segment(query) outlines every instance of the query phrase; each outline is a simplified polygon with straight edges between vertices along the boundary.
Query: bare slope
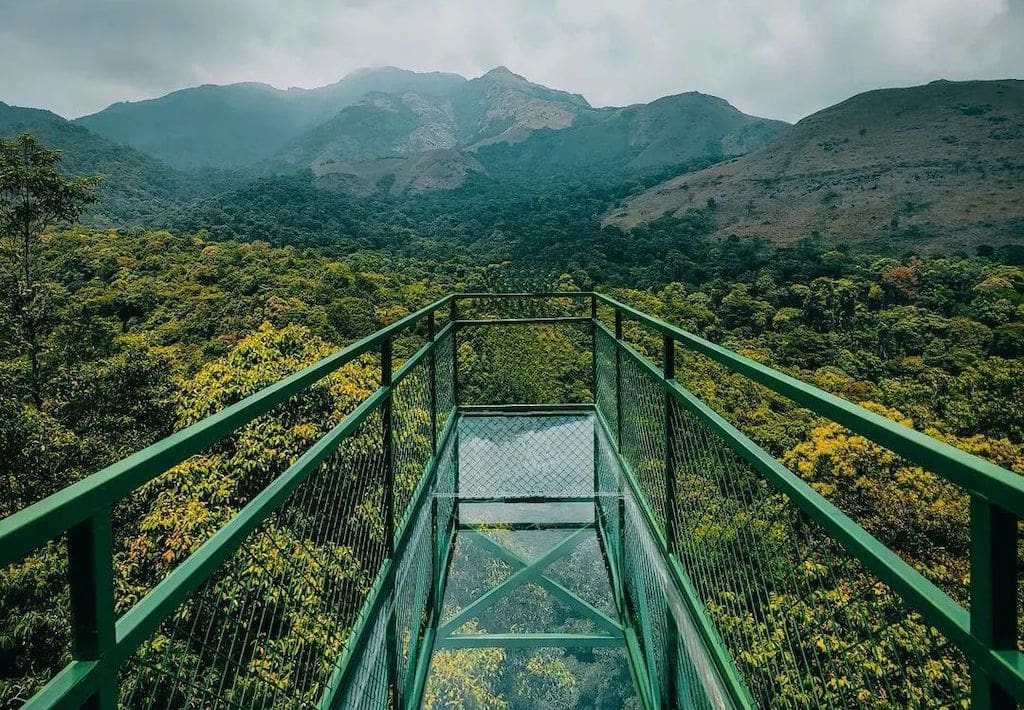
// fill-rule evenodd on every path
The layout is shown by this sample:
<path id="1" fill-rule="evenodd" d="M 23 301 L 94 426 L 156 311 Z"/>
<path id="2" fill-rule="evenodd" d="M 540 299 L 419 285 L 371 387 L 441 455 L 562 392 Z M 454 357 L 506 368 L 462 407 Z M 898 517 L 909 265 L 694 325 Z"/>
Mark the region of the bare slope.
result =
<path id="1" fill-rule="evenodd" d="M 682 175 L 654 187 L 612 210 L 604 221 L 626 228 L 669 214 L 680 214 L 690 207 L 715 207 L 719 232 L 763 236 L 783 243 L 816 231 L 836 241 L 881 243 L 928 249 L 970 248 L 982 243 L 1024 242 L 1024 82 L 1015 80 L 959 82 L 937 81 L 924 86 L 866 92 L 805 118 L 761 150 L 698 172 Z"/>

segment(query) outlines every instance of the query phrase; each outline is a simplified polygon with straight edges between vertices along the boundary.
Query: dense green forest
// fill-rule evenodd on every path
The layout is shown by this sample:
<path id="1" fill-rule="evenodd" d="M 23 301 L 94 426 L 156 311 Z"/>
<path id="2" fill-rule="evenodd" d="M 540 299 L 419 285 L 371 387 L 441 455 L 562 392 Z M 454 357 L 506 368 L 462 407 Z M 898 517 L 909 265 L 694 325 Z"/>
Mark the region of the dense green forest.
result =
<path id="1" fill-rule="evenodd" d="M 786 247 L 755 239 L 714 238 L 715 203 L 626 232 L 599 224 L 603 205 L 644 186 L 575 182 L 465 186 L 461 191 L 424 195 L 396 206 L 319 190 L 305 177 L 271 178 L 183 212 L 172 230 L 84 228 L 59 219 L 31 243 L 35 310 L 28 321 L 16 233 L 5 234 L 0 335 L 0 475 L 9 493 L 0 498 L 0 516 L 8 515 L 453 290 L 600 289 L 632 305 L 1024 474 L 1024 411 L 1019 404 L 1024 371 L 1024 268 L 1019 250 L 982 248 L 969 255 L 874 254 L 840 248 L 813 235 Z M 923 471 L 694 357 L 679 379 L 872 532 L 961 600 L 966 590 L 966 509 L 962 500 Z M 373 387 L 379 373 L 368 363 L 345 370 L 325 386 L 316 406 L 293 408 L 280 429 L 261 430 L 263 444 L 240 436 L 209 469 L 155 482 L 124 513 L 118 541 L 118 610 L 123 611 L 247 500 L 256 486 L 290 461 Z M 25 700 L 67 659 L 65 556 L 56 544 L 0 576 L 0 698 Z M 567 338 L 547 327 L 536 342 L 490 343 L 541 362 L 565 363 L 572 377 L 524 383 L 521 397 L 567 402 L 581 396 L 579 359 L 566 362 Z M 626 335 L 654 356 L 659 344 L 651 335 L 630 328 Z M 478 354 L 467 340 L 458 354 L 471 366 Z"/>

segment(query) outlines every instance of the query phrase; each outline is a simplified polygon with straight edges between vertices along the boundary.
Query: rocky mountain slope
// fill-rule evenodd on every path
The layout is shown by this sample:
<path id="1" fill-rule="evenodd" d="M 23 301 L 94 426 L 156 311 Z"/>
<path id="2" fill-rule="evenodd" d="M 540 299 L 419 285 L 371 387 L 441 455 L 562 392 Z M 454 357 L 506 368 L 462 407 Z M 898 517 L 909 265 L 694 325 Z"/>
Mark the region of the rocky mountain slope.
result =
<path id="1" fill-rule="evenodd" d="M 737 159 L 666 181 L 611 210 L 604 222 L 627 228 L 666 215 L 680 215 L 691 207 L 714 207 L 719 233 L 763 236 L 782 243 L 815 232 L 836 241 L 873 243 L 891 248 L 968 249 L 981 243 L 995 244 L 1024 241 L 1024 80 L 956 82 L 940 81 L 912 88 L 878 90 L 861 94 L 803 119 L 764 148 Z"/>
<path id="2" fill-rule="evenodd" d="M 695 92 L 665 97 L 648 104 L 581 112 L 572 125 L 557 131 L 536 131 L 519 145 L 479 151 L 485 162 L 520 171 L 552 172 L 586 170 L 640 172 L 702 160 L 713 161 L 744 154 L 761 147 L 787 126 L 784 122 L 752 117 L 740 112 L 723 99 Z"/>
<path id="3" fill-rule="evenodd" d="M 543 87 L 500 67 L 461 85 L 447 95 L 371 93 L 293 141 L 270 162 L 270 171 L 279 173 L 309 168 L 317 175 L 348 176 L 347 180 L 332 180 L 334 186 L 360 185 L 361 191 L 389 165 L 396 167 L 389 189 L 450 189 L 462 183 L 456 176 L 485 171 L 496 178 L 510 173 L 543 173 L 604 170 L 637 172 L 704 159 L 711 161 L 740 154 L 761 146 L 787 124 L 744 115 L 722 99 L 695 93 L 663 98 L 651 104 L 611 109 L 595 109 L 581 96 Z M 436 172 L 440 164 L 449 168 L 458 163 L 459 169 Z M 419 169 L 429 171 L 416 177 L 410 171 Z M 433 159 L 444 154 L 443 162 Z"/>

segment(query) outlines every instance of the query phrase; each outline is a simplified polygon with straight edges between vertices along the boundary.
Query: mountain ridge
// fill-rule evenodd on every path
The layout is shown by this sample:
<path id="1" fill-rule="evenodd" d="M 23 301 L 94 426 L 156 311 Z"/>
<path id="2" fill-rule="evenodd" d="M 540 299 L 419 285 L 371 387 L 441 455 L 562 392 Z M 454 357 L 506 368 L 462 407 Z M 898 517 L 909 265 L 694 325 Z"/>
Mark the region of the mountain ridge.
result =
<path id="1" fill-rule="evenodd" d="M 1024 239 L 1024 80 L 1001 80 L 956 82 L 940 80 L 916 87 L 879 89 L 861 93 L 806 117 L 763 148 L 698 172 L 681 175 L 655 186 L 606 213 L 604 223 L 627 229 L 666 215 L 682 216 L 688 208 L 714 205 L 719 233 L 766 237 L 777 242 L 789 242 L 811 233 L 846 242 L 905 244 L 909 249 L 925 243 L 932 248 L 968 248 L 985 238 L 999 244 Z"/>
<path id="2" fill-rule="evenodd" d="M 354 71 L 334 83 L 311 89 L 298 88 L 280 89 L 261 82 L 242 82 L 224 85 L 210 84 L 180 89 L 156 98 L 133 102 L 118 102 L 98 112 L 75 119 L 77 123 L 108 139 L 146 152 L 177 168 L 239 168 L 266 159 L 303 131 L 325 120 L 370 91 L 385 90 L 391 93 L 415 88 L 425 93 L 444 92 L 467 80 L 459 75 L 439 72 L 416 72 L 390 67 Z"/>

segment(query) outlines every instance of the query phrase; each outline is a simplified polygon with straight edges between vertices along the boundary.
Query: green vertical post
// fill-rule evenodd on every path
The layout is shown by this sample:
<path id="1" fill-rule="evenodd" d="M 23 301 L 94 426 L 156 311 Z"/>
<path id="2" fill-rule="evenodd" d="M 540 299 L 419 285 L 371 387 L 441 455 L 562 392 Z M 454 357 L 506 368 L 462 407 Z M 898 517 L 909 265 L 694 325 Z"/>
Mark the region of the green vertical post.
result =
<path id="1" fill-rule="evenodd" d="M 106 508 L 70 529 L 67 534 L 68 547 L 72 640 L 72 652 L 74 659 L 82 661 L 102 661 L 110 657 L 116 642 L 115 631 L 113 549 L 111 510 Z M 117 668 L 109 665 L 103 671 L 98 690 L 86 701 L 84 707 L 96 710 L 113 709 L 117 704 Z"/>
<path id="2" fill-rule="evenodd" d="M 1018 587 L 1017 554 L 1018 520 L 1011 514 L 977 495 L 971 495 L 970 507 L 971 544 L 970 573 L 970 621 L 972 634 L 987 646 L 996 650 L 1016 650 L 1018 630 Z M 971 678 L 971 708 L 1000 710 L 1017 708 L 1012 696 L 977 667 L 973 667 Z"/>
<path id="3" fill-rule="evenodd" d="M 616 542 L 618 547 L 618 589 L 621 606 L 620 613 L 625 626 L 634 626 L 635 618 L 631 614 L 625 580 L 626 575 L 625 566 L 626 562 L 625 543 L 625 525 L 626 519 L 624 494 L 621 490 L 617 500 L 618 530 L 618 538 Z"/>
<path id="4" fill-rule="evenodd" d="M 590 329 L 592 348 L 592 376 L 591 381 L 593 401 L 596 407 L 598 394 L 597 367 L 597 302 L 596 295 L 591 295 L 590 302 Z"/>
<path id="5" fill-rule="evenodd" d="M 457 339 L 458 329 L 456 323 L 458 319 L 458 314 L 457 301 L 454 296 L 450 302 L 450 322 L 452 325 L 452 361 L 453 372 L 452 381 L 453 401 L 456 408 L 459 404 L 458 369 L 458 344 Z"/>
<path id="6" fill-rule="evenodd" d="M 622 352 L 621 343 L 623 335 L 623 327 L 622 314 L 620 310 L 616 307 L 614 330 L 616 342 L 615 347 L 616 377 L 616 432 L 617 440 L 616 444 L 620 454 L 622 450 L 622 432 L 623 428 L 622 415 Z"/>
<path id="7" fill-rule="evenodd" d="M 398 562 L 394 560 L 395 544 L 395 505 L 394 498 L 395 480 L 393 442 L 393 390 L 392 385 L 393 363 L 391 338 L 385 338 L 381 344 L 381 386 L 387 389 L 387 395 L 382 405 L 382 446 L 384 461 L 383 465 L 385 474 L 384 501 L 385 533 L 387 540 L 388 557 L 394 566 Z M 397 636 L 395 609 L 395 575 L 390 582 L 388 612 L 386 627 L 387 676 L 392 708 L 396 709 L 402 706 L 398 681 Z"/>
<path id="8" fill-rule="evenodd" d="M 666 387 L 664 393 L 664 469 L 666 540 L 669 552 L 673 553 L 677 552 L 676 487 L 673 414 L 675 404 Z M 668 676 L 666 682 L 662 684 L 663 701 L 667 707 L 675 707 L 677 694 L 678 638 L 678 631 L 671 606 L 666 604 L 666 664 Z M 675 342 L 669 335 L 663 335 L 663 376 L 667 382 L 675 379 Z"/>
<path id="9" fill-rule="evenodd" d="M 428 315 L 427 320 L 428 337 L 430 348 L 428 367 L 429 367 L 429 393 L 431 428 L 431 455 L 437 455 L 437 399 L 436 352 L 436 331 L 435 312 L 431 311 Z"/>
<path id="10" fill-rule="evenodd" d="M 430 619 L 429 624 L 435 626 L 439 623 L 441 611 L 441 592 L 439 588 L 441 575 L 442 556 L 440 547 L 442 536 L 447 536 L 447 531 L 442 531 L 438 523 L 438 504 L 436 495 L 431 496 L 431 536 L 432 558 L 432 574 L 430 596 L 426 605 L 429 610 Z"/>
<path id="11" fill-rule="evenodd" d="M 664 397 L 664 472 L 666 535 L 669 551 L 676 552 L 677 531 L 676 526 L 676 483 L 673 439 L 674 423 L 673 417 L 674 411 L 673 398 L 665 388 Z M 666 334 L 663 338 L 663 375 L 666 381 L 675 380 L 675 357 L 674 340 Z"/>

